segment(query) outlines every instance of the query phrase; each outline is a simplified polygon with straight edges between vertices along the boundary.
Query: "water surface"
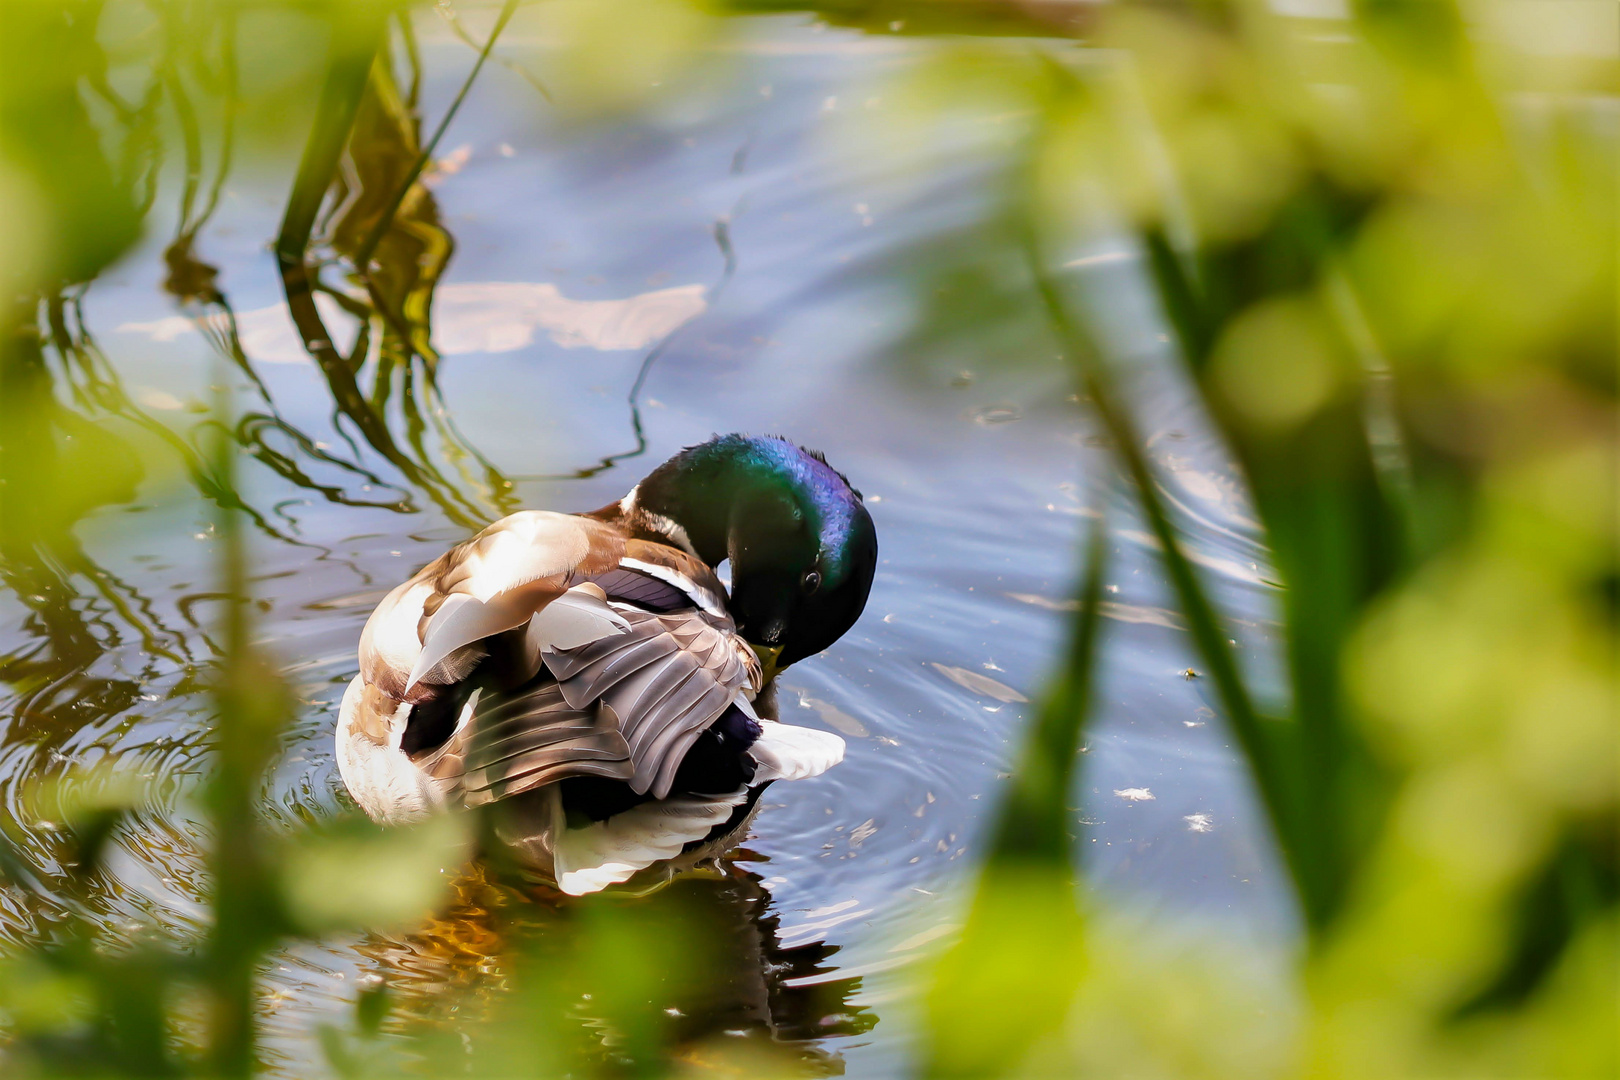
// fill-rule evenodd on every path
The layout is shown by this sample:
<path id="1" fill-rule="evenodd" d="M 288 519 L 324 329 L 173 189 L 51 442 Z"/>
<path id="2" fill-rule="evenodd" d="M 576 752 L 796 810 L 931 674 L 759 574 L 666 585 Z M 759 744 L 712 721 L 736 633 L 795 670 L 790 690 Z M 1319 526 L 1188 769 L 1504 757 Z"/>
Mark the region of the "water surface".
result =
<path id="1" fill-rule="evenodd" d="M 124 416 L 97 419 L 137 449 L 145 473 L 129 498 L 102 507 L 78 528 L 89 565 L 75 596 L 40 593 L 25 568 L 13 568 L 0 595 L 0 792 L 46 870 L 60 873 L 55 827 L 23 803 L 31 780 L 107 760 L 156 781 L 165 798 L 142 832 L 123 837 L 94 902 L 108 928 L 197 929 L 200 827 L 183 796 L 201 772 L 210 705 L 196 677 L 217 607 L 212 515 L 171 447 L 137 428 L 154 423 L 189 440 L 217 383 L 252 420 L 240 482 L 257 517 L 252 547 L 259 633 L 283 664 L 302 705 L 267 801 L 287 819 L 321 818 L 346 804 L 332 754 L 332 725 L 363 620 L 386 590 L 489 518 L 519 507 L 582 511 L 618 498 L 661 459 L 716 432 L 782 433 L 825 454 L 864 491 L 880 535 L 881 563 L 865 618 L 839 644 L 782 677 L 783 719 L 840 731 L 849 757 L 823 779 L 774 786 L 730 877 L 690 885 L 752 941 L 716 1029 L 792 1043 L 829 1070 L 873 1077 L 904 1069 L 916 1031 L 900 997 L 916 961 L 948 940 L 1031 707 L 1062 640 L 1082 528 L 1101 519 L 1110 531 L 1109 618 L 1097 717 L 1088 735 L 1072 828 L 1095 895 L 1148 924 L 1201 927 L 1262 951 L 1286 944 L 1294 926 L 1281 870 L 1147 538 L 1042 329 L 996 301 L 994 128 L 969 124 L 927 146 L 878 154 L 851 133 L 881 122 L 884 89 L 933 45 L 824 29 L 788 17 L 748 23 L 703 86 L 674 89 L 633 120 L 596 126 L 563 119 L 518 75 L 490 64 L 454 120 L 417 217 L 425 252 L 447 237 L 454 248 L 432 295 L 441 402 L 396 378 L 384 414 L 398 453 L 383 453 L 340 408 L 288 310 L 269 240 L 275 233 L 295 162 L 233 174 L 193 250 L 219 272 L 247 370 L 234 365 L 223 304 L 179 301 L 164 286 L 176 220 L 160 198 L 143 244 L 91 287 L 61 321 L 81 365 L 125 395 Z M 1181 389 L 1129 251 L 1082 264 L 1116 300 L 1102 315 L 1142 361 L 1137 398 L 1167 487 L 1251 664 L 1267 669 L 1274 599 L 1236 473 Z M 288 950 L 266 975 L 273 1055 L 288 1075 L 306 1075 L 317 1025 L 346 1016 L 357 982 L 381 975 L 402 992 L 407 1013 L 435 1017 L 450 986 L 482 999 L 501 992 L 505 960 L 484 908 L 487 886 L 472 872 L 443 916 L 414 934 L 356 937 Z M 472 56 L 428 11 L 418 17 L 424 72 L 422 112 L 432 122 L 445 110 Z M 61 916 L 0 890 L 0 933 L 19 940 Z M 358 328 L 336 297 L 316 305 L 337 348 L 348 348 Z"/>

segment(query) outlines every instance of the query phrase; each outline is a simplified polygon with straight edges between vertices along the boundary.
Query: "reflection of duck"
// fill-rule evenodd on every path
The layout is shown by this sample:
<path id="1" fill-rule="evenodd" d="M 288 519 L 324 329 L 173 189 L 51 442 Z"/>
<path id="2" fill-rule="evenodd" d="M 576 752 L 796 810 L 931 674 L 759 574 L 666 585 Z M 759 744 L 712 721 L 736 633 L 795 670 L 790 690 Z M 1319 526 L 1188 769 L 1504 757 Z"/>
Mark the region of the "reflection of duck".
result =
<path id="1" fill-rule="evenodd" d="M 783 947 L 770 895 L 756 874 L 727 858 L 712 872 L 683 876 L 675 886 L 613 906 L 634 919 L 581 918 L 565 904 L 519 902 L 478 863 L 454 883 L 454 901 L 409 935 L 372 935 L 358 949 L 375 964 L 366 974 L 386 982 L 395 999 L 394 1031 L 454 1031 L 451 1053 L 459 1070 L 497 1076 L 535 1068 L 534 1060 L 501 1061 L 503 1021 L 542 1028 L 533 1038 L 561 1048 L 580 1066 L 605 1053 L 622 1054 L 633 1047 L 642 1065 L 709 1058 L 717 1047 L 763 1049 L 798 1060 L 792 1074 L 829 1075 L 843 1072 L 838 1058 L 819 1045 L 825 1039 L 860 1035 L 875 1026 L 878 1017 L 850 1000 L 862 987 L 860 977 L 840 977 L 829 962 L 839 948 L 816 940 Z M 645 988 L 642 996 L 615 992 L 615 981 Z M 626 956 L 627 934 L 649 946 Z M 762 858 L 742 851 L 741 861 Z"/>
<path id="2" fill-rule="evenodd" d="M 843 742 L 834 735 L 761 718 L 752 704 L 779 669 L 831 645 L 855 622 L 864 607 L 876 565 L 876 532 L 857 492 L 822 459 L 782 439 L 731 435 L 688 449 L 653 472 L 623 500 L 583 516 L 531 511 L 506 517 L 430 564 L 387 596 L 369 619 L 360 643 L 361 670 L 344 697 L 338 728 L 337 758 L 347 788 L 369 815 L 383 821 L 409 820 L 442 806 L 496 804 L 498 833 L 567 893 L 591 893 L 659 863 L 675 868 L 722 849 L 746 825 L 765 782 L 814 776 L 842 759 Z M 734 581 L 730 597 L 711 568 L 729 559 Z"/>

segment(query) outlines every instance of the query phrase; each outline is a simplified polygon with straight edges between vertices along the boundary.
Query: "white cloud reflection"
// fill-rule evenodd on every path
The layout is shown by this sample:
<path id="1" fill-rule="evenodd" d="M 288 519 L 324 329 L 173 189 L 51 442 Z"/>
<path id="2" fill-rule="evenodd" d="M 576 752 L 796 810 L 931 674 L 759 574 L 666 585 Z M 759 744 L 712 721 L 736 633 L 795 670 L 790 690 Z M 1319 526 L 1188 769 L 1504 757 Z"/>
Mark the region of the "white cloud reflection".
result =
<path id="1" fill-rule="evenodd" d="M 510 352 L 526 347 L 543 331 L 557 346 L 608 351 L 645 349 L 706 310 L 706 287 L 695 284 L 652 291 L 617 300 L 575 300 L 564 296 L 550 283 L 490 282 L 445 284 L 434 293 L 433 342 L 442 356 Z M 309 359 L 285 303 L 238 313 L 237 328 L 245 353 L 254 361 L 274 363 L 305 363 Z M 170 342 L 197 331 L 191 318 L 172 316 L 153 321 L 124 323 L 117 330 L 144 335 L 154 342 Z M 316 305 L 329 330 L 354 330 L 354 323 L 329 296 L 317 294 Z"/>

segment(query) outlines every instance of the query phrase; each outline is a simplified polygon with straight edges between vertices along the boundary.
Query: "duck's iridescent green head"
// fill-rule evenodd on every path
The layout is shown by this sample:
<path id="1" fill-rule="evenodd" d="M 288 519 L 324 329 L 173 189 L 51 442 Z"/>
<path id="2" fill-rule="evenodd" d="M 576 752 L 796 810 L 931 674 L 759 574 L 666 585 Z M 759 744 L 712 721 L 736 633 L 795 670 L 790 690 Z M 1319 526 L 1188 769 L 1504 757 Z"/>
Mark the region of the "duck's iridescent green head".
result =
<path id="1" fill-rule="evenodd" d="M 711 567 L 730 559 L 732 583 L 731 610 L 741 633 L 777 669 L 828 647 L 855 623 L 865 606 L 878 559 L 875 529 L 858 491 L 820 456 L 779 437 L 750 437 L 732 433 L 685 450 L 650 474 L 625 501 L 625 507 L 666 537 L 685 542 Z"/>

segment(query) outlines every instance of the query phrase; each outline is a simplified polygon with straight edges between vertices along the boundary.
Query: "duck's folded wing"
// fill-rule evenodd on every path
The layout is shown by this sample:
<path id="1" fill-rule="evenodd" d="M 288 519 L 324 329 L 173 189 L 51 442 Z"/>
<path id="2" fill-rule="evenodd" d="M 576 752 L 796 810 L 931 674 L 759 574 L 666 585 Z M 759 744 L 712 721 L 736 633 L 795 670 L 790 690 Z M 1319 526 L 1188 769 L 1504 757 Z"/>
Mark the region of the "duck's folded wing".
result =
<path id="1" fill-rule="evenodd" d="M 619 720 L 611 708 L 601 701 L 586 710 L 570 707 L 556 682 L 547 682 L 528 692 L 498 700 L 476 711 L 462 781 L 465 804 L 475 806 L 516 795 L 570 776 L 597 776 L 627 781 L 632 774 L 630 749 L 620 729 Z"/>
<path id="2" fill-rule="evenodd" d="M 668 612 L 651 612 L 606 602 L 600 589 L 589 583 L 576 587 L 534 617 L 525 639 L 536 645 L 550 675 L 520 692 L 493 696 L 474 713 L 463 787 L 472 805 L 507 797 L 572 776 L 601 776 L 625 781 L 637 793 L 667 799 L 678 769 L 695 740 L 746 690 L 757 689 L 758 661 L 732 630 L 729 619 L 718 619 L 697 608 Z"/>
<path id="3" fill-rule="evenodd" d="M 617 568 L 624 553 L 624 537 L 603 523 L 571 515 L 532 511 L 509 515 L 434 561 L 388 595 L 369 619 L 360 644 L 361 668 L 367 682 L 398 700 L 416 702 L 432 699 L 436 688 L 462 680 L 484 655 L 480 642 L 530 623 L 530 651 L 536 669 L 541 645 L 571 646 L 620 628 L 611 610 L 559 610 L 550 622 L 533 617 L 593 575 Z"/>
<path id="4" fill-rule="evenodd" d="M 663 799 L 669 795 L 677 768 L 698 736 L 728 708 L 744 688 L 754 689 L 758 676 L 757 661 L 728 625 L 699 610 L 657 613 L 624 608 L 621 612 L 626 628 L 574 649 L 544 651 L 545 665 L 557 679 L 561 694 L 570 707 L 582 711 L 601 701 L 616 715 L 628 747 L 632 771 L 628 782 L 635 792 Z"/>

